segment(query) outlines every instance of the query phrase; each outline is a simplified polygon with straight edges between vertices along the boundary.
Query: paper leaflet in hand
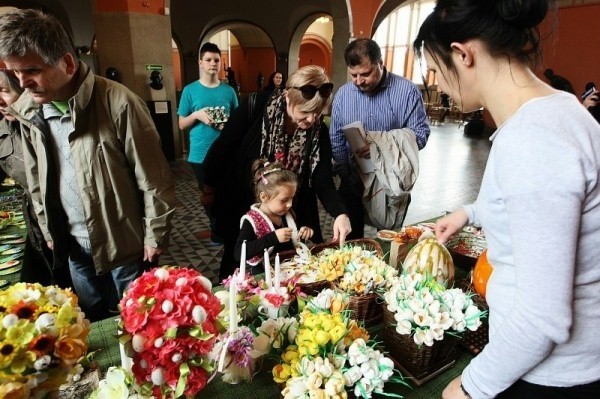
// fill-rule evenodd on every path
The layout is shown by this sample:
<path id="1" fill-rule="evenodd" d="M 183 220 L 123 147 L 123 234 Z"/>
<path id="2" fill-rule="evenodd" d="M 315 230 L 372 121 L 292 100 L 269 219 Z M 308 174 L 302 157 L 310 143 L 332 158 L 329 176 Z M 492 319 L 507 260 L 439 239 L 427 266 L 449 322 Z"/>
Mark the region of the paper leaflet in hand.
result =
<path id="1" fill-rule="evenodd" d="M 368 144 L 366 137 L 366 133 L 362 124 L 359 120 L 342 127 L 342 130 L 350 146 L 353 153 L 354 153 Z M 356 160 L 361 172 L 364 174 L 374 172 L 375 168 L 371 159 L 354 156 L 355 161 Z"/>

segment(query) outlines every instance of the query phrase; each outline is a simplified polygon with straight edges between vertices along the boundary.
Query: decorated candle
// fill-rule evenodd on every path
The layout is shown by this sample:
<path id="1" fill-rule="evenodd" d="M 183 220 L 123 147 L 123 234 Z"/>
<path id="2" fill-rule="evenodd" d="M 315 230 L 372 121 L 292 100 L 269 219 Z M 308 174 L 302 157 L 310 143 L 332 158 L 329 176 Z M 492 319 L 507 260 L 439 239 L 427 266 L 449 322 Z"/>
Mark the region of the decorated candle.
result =
<path id="1" fill-rule="evenodd" d="M 242 244 L 241 250 L 240 263 L 239 278 L 238 276 L 239 281 L 243 281 L 245 278 L 246 255 L 246 240 L 244 240 Z"/>
<path id="2" fill-rule="evenodd" d="M 233 278 L 230 282 L 229 311 L 229 329 L 231 333 L 237 331 L 237 286 L 236 282 Z"/>
<path id="3" fill-rule="evenodd" d="M 265 280 L 267 287 L 267 289 L 271 287 L 272 286 L 271 277 L 271 271 L 269 258 L 269 254 L 267 249 L 265 249 L 264 252 L 264 264 L 265 276 Z"/>
<path id="4" fill-rule="evenodd" d="M 275 288 L 277 291 L 280 287 L 280 263 L 279 254 L 277 254 L 275 258 L 275 264 L 274 283 Z"/>

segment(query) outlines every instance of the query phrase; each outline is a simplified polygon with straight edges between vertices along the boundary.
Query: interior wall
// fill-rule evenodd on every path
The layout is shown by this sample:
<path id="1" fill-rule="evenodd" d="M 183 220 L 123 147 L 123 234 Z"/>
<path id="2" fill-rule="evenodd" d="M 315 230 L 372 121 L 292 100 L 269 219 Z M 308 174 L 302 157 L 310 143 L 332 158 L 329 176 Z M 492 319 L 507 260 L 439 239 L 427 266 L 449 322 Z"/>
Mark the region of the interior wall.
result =
<path id="1" fill-rule="evenodd" d="M 172 49 L 172 58 L 173 72 L 173 76 L 175 88 L 177 92 L 181 92 L 183 88 L 181 68 L 181 59 L 179 51 L 176 49 Z"/>
<path id="2" fill-rule="evenodd" d="M 331 61 L 330 63 L 331 56 L 330 52 L 322 46 L 320 46 L 318 42 L 310 41 L 301 44 L 300 50 L 300 54 L 298 66 L 300 67 L 308 65 L 317 65 L 323 67 L 328 76 L 331 76 Z"/>
<path id="3" fill-rule="evenodd" d="M 600 18 L 600 4 L 593 5 L 584 5 L 559 8 L 558 13 L 558 26 L 554 37 L 547 38 L 543 43 L 544 54 L 543 69 L 549 68 L 553 69 L 554 73 L 570 80 L 578 96 L 584 91 L 585 84 L 590 81 L 594 81 L 600 88 L 600 34 L 599 26 Z M 550 29 L 554 21 L 548 18 L 544 25 L 544 30 Z"/>
<path id="4" fill-rule="evenodd" d="M 240 85 L 240 93 L 245 93 L 257 91 L 258 85 L 257 80 L 259 72 L 264 76 L 263 87 L 267 85 L 270 74 L 275 71 L 276 65 L 275 51 L 271 48 L 257 47 L 247 47 L 249 48 L 244 48 L 243 57 L 240 61 L 239 66 L 236 70 L 236 78 L 238 75 L 237 71 L 240 70 L 240 78 L 238 78 L 238 82 Z"/>

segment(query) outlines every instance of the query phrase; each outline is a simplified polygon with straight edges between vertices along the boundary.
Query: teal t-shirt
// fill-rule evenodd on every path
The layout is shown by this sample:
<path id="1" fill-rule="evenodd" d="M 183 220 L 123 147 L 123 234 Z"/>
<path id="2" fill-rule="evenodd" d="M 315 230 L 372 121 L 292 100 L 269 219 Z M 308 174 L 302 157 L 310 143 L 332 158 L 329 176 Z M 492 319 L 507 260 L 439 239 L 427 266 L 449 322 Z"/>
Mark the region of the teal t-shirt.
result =
<path id="1" fill-rule="evenodd" d="M 236 94 L 232 87 L 221 82 L 218 86 L 213 88 L 205 87 L 198 80 L 184 87 L 177 112 L 179 116 L 185 117 L 198 110 L 207 107 L 224 107 L 224 113 L 228 115 L 238 106 L 238 99 Z M 202 163 L 210 146 L 218 136 L 220 132 L 215 128 L 198 121 L 190 128 L 190 145 L 188 159 L 189 162 Z"/>

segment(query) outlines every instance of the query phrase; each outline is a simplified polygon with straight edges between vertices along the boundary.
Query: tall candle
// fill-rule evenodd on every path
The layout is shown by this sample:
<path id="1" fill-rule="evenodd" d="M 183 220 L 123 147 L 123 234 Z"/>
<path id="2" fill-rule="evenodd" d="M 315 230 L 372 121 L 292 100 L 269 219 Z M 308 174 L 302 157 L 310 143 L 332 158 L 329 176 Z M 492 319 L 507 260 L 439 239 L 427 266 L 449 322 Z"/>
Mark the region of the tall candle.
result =
<path id="1" fill-rule="evenodd" d="M 277 254 L 275 258 L 275 266 L 274 285 L 276 290 L 279 290 L 280 286 L 280 263 L 279 254 Z"/>
<path id="2" fill-rule="evenodd" d="M 267 249 L 265 249 L 264 252 L 264 263 L 265 277 L 265 281 L 268 289 L 272 286 L 271 277 L 271 271 L 269 258 L 269 254 Z"/>
<path id="3" fill-rule="evenodd" d="M 230 280 L 229 311 L 229 329 L 231 333 L 236 332 L 237 330 L 237 285 L 235 279 Z"/>
<path id="4" fill-rule="evenodd" d="M 240 268 L 239 275 L 238 277 L 239 281 L 243 281 L 245 278 L 246 255 L 246 240 L 244 240 L 242 244 L 241 250 L 240 263 Z"/>

